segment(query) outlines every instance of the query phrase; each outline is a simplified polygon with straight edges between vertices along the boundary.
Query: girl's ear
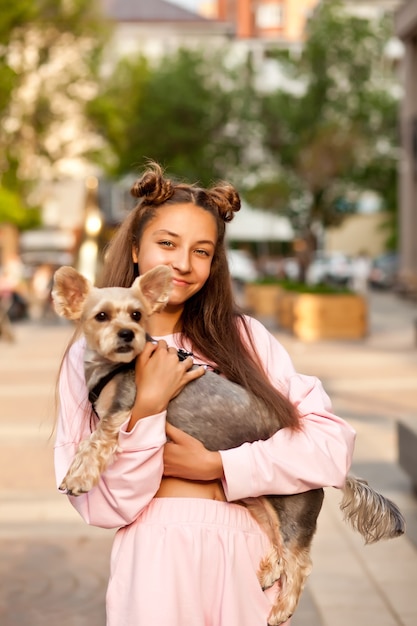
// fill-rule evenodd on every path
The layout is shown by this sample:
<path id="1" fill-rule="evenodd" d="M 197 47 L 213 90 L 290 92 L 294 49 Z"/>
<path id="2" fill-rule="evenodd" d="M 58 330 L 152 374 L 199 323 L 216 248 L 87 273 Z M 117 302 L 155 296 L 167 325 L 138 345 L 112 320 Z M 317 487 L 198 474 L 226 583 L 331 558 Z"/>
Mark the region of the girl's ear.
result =
<path id="1" fill-rule="evenodd" d="M 87 296 L 92 288 L 92 284 L 83 276 L 73 268 L 68 266 L 64 266 L 55 271 L 52 292 L 52 298 L 56 312 L 61 316 L 71 320 L 79 320 L 81 317 L 85 300 Z"/>
<path id="2" fill-rule="evenodd" d="M 150 307 L 151 313 L 162 310 L 168 301 L 172 286 L 172 270 L 167 266 L 163 265 L 159 265 L 150 270 L 143 275 L 138 277 L 133 283 L 132 288 L 138 288 L 143 296 L 147 301 Z"/>

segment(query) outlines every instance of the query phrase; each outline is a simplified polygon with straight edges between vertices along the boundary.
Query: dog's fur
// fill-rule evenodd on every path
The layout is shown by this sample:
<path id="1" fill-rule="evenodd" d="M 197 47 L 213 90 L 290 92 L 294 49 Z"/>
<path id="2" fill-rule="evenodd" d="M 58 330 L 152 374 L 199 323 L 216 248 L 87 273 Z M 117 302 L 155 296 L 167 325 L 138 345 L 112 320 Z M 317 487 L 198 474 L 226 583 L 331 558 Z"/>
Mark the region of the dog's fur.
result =
<path id="1" fill-rule="evenodd" d="M 85 374 L 88 390 L 93 389 L 98 381 L 120 364 L 130 362 L 142 351 L 146 341 L 146 319 L 155 312 L 162 309 L 168 300 L 171 287 L 171 271 L 166 266 L 158 266 L 135 280 L 131 288 L 96 288 L 72 268 L 63 266 L 54 275 L 53 298 L 57 314 L 79 322 L 86 339 Z M 290 496 L 270 496 L 248 499 L 242 502 L 266 531 L 271 541 L 271 551 L 260 563 L 259 580 L 264 589 L 279 579 L 281 588 L 267 622 L 272 626 L 283 623 L 293 614 L 311 567 L 310 549 L 323 499 L 323 489 L 317 489 Z M 197 438 L 210 450 L 228 449 L 249 442 L 270 438 L 281 426 L 269 415 L 263 402 L 241 387 L 207 370 L 203 376 L 189 383 L 168 406 L 167 421 Z M 98 483 L 100 475 L 111 462 L 117 452 L 118 434 L 121 424 L 127 419 L 135 398 L 134 369 L 116 374 L 101 392 L 94 407 L 101 419 L 88 440 L 82 441 L 60 488 L 70 494 L 77 495 L 89 491 Z M 365 481 L 348 476 L 341 505 L 346 518 L 368 543 L 401 535 L 405 529 L 404 520 L 396 505 L 369 487 Z"/>

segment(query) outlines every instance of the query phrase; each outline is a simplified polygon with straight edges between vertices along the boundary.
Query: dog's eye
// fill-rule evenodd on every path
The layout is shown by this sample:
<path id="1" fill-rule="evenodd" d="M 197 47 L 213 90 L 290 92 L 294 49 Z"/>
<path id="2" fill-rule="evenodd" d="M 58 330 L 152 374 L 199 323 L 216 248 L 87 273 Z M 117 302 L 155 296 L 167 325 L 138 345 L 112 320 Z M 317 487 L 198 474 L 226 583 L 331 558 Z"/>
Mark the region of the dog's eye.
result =
<path id="1" fill-rule="evenodd" d="M 99 322 L 103 322 L 108 321 L 109 317 L 108 317 L 107 313 L 103 312 L 99 312 L 99 313 L 95 315 L 95 320 Z"/>
<path id="2" fill-rule="evenodd" d="M 139 311 L 133 311 L 131 315 L 132 319 L 137 322 L 139 322 L 140 321 L 142 317 L 142 313 Z"/>

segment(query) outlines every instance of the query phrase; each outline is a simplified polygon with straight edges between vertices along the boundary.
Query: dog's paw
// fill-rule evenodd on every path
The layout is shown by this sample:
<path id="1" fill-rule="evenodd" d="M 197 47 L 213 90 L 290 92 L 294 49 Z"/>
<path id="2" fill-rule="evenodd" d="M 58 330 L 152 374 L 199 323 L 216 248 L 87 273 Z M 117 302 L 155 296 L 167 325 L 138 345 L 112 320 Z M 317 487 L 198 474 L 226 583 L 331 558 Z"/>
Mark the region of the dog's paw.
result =
<path id="1" fill-rule="evenodd" d="M 272 547 L 268 555 L 262 559 L 259 568 L 258 575 L 258 579 L 261 585 L 263 590 L 270 588 L 276 581 L 280 579 L 282 571 L 281 560 L 280 560 L 276 549 Z"/>
<path id="2" fill-rule="evenodd" d="M 292 617 L 292 614 L 286 611 L 281 608 L 274 606 L 272 609 L 268 618 L 268 626 L 278 626 L 284 623 Z"/>
<path id="3" fill-rule="evenodd" d="M 97 481 L 90 478 L 83 477 L 82 480 L 80 477 L 67 475 L 59 486 L 59 490 L 67 494 L 67 495 L 78 496 L 88 492 L 96 485 Z"/>
<path id="4" fill-rule="evenodd" d="M 59 492 L 60 491 L 66 495 L 71 496 L 79 496 L 86 492 L 79 490 L 77 490 L 73 491 L 66 487 L 65 484 L 66 483 L 62 483 L 59 488 Z"/>

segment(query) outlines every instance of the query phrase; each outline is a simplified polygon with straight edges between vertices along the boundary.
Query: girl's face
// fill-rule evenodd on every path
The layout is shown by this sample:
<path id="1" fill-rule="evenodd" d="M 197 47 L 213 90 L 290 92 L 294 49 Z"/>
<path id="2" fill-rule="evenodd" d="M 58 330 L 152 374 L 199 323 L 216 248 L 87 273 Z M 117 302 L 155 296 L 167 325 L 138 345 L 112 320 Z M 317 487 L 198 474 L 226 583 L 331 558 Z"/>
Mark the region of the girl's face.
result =
<path id="1" fill-rule="evenodd" d="M 133 261 L 138 263 L 140 275 L 160 264 L 171 267 L 173 274 L 173 287 L 169 301 L 168 306 L 182 307 L 186 301 L 203 287 L 209 276 L 217 239 L 217 227 L 214 217 L 207 211 L 191 203 L 180 203 L 182 204 L 164 205 L 158 209 L 155 216 L 147 225 L 143 232 L 138 249 L 132 251 Z"/>

